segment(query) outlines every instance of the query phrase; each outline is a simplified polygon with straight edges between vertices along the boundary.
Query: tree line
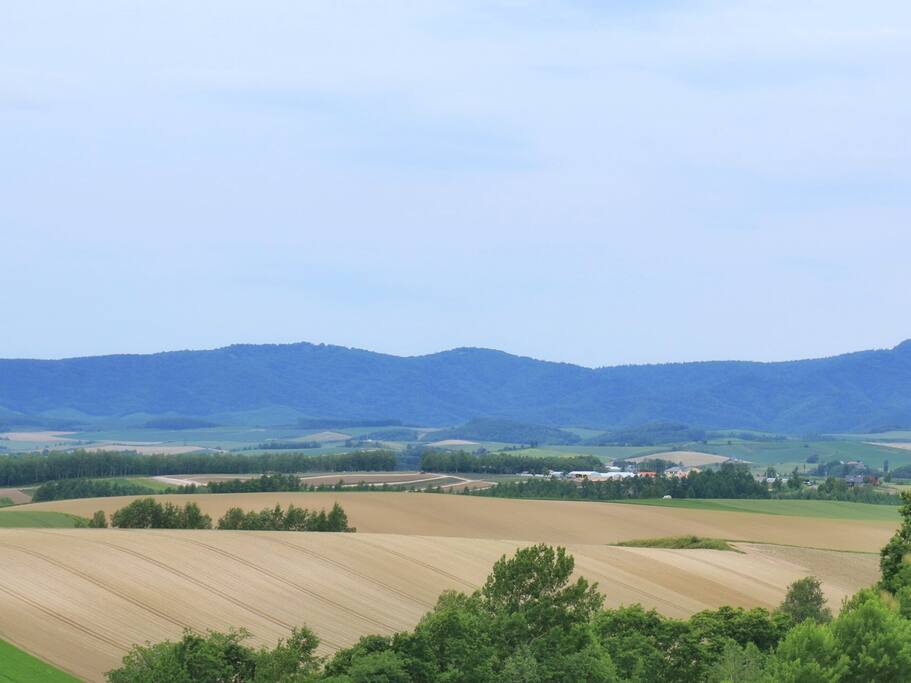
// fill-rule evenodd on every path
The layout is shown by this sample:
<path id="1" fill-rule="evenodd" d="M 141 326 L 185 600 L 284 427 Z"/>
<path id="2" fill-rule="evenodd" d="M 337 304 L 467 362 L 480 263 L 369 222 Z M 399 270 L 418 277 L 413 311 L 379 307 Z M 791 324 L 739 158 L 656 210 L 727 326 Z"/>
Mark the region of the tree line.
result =
<path id="1" fill-rule="evenodd" d="M 322 447 L 319 441 L 268 441 L 259 444 L 249 450 L 289 450 L 316 449 Z"/>
<path id="2" fill-rule="evenodd" d="M 252 511 L 247 512 L 237 507 L 230 508 L 218 522 L 218 529 L 239 530 L 299 531 L 330 532 L 355 532 L 355 528 L 349 526 L 347 516 L 340 504 L 336 503 L 328 513 L 324 509 L 316 512 L 290 505 L 285 512 L 279 504 L 272 508 L 267 508 L 258 512 Z"/>
<path id="3" fill-rule="evenodd" d="M 298 492 L 349 491 L 393 491 L 416 490 L 414 486 L 398 486 L 394 483 L 375 484 L 363 481 L 353 485 L 345 485 L 341 479 L 334 483 L 308 484 L 294 474 L 271 473 L 255 478 L 212 481 L 204 485 L 192 484 L 170 487 L 161 491 L 127 481 L 115 481 L 91 479 L 69 479 L 46 483 L 37 488 L 32 502 L 132 495 L 187 494 L 218 494 L 264 492 Z"/>
<path id="4" fill-rule="evenodd" d="M 865 683 L 869 681 L 907 681 L 911 674 L 911 493 L 904 493 L 901 527 L 880 555 L 881 581 L 846 600 L 834 619 L 815 578 L 809 576 L 792 584 L 778 609 L 727 607 L 699 612 L 687 620 L 669 619 L 638 605 L 604 610 L 602 594 L 582 576 L 573 580 L 574 559 L 562 549 L 539 545 L 521 549 L 496 563 L 482 588 L 469 595 L 446 591 L 412 631 L 388 636 L 371 635 L 328 658 L 317 657 L 318 637 L 306 628 L 299 628 L 273 650 L 255 650 L 244 644 L 246 632 L 196 634 L 187 632 L 180 641 L 134 647 L 118 669 L 107 674 L 110 683 L 136 683 L 155 680 L 190 681 L 378 683 L 620 683 L 722 683 Z"/>
<path id="5" fill-rule="evenodd" d="M 550 456 L 537 457 L 498 452 L 477 455 L 461 451 L 429 451 L 421 454 L 420 467 L 422 471 L 463 473 L 511 474 L 525 472 L 545 474 L 552 470 L 566 471 L 575 470 L 598 470 L 604 465 L 597 457 L 585 455 Z"/>
<path id="6" fill-rule="evenodd" d="M 815 488 L 808 487 L 801 484 L 799 475 L 792 473 L 786 484 L 774 483 L 772 489 L 772 497 L 784 499 L 829 500 L 886 505 L 898 505 L 902 502 L 899 496 L 877 491 L 874 486 L 865 484 L 861 485 L 848 486 L 844 479 L 832 477 L 828 477 Z"/>
<path id="7" fill-rule="evenodd" d="M 237 507 L 232 507 L 218 520 L 215 528 L 225 530 L 313 531 L 318 532 L 353 532 L 357 530 L 349 525 L 347 514 L 336 502 L 328 513 L 324 510 L 313 511 L 290 504 L 286 511 L 279 505 L 259 511 L 245 511 Z M 202 512 L 196 502 L 189 502 L 180 507 L 169 502 L 161 503 L 150 497 L 136 500 L 112 513 L 110 521 L 110 527 L 128 529 L 213 529 L 212 517 Z M 83 525 L 92 528 L 103 528 L 109 525 L 104 511 L 99 510 Z"/>
<path id="8" fill-rule="evenodd" d="M 77 478 L 172 475 L 176 474 L 294 472 L 390 471 L 396 469 L 396 457 L 393 452 L 385 450 L 358 451 L 338 454 L 314 455 L 303 453 L 268 453 L 249 455 L 222 453 L 191 453 L 171 455 L 144 455 L 129 451 L 117 452 L 96 452 L 77 450 L 70 452 L 53 452 L 46 454 L 0 455 L 0 486 L 17 486 L 43 482 Z"/>
<path id="9" fill-rule="evenodd" d="M 131 482 L 84 479 L 68 479 L 64 480 L 47 482 L 37 488 L 32 497 L 32 502 L 39 502 L 83 498 L 106 497 L 134 495 L 146 495 L 156 493 L 151 487 Z"/>
<path id="10" fill-rule="evenodd" d="M 257 478 L 244 480 L 236 479 L 221 481 L 211 481 L 205 485 L 204 489 L 213 494 L 230 493 L 261 492 L 290 492 L 301 491 L 302 487 L 301 479 L 293 474 L 286 474 L 277 473 L 273 474 L 264 474 Z M 181 492 L 194 492 L 195 487 L 185 487 Z"/>
<path id="11" fill-rule="evenodd" d="M 718 470 L 691 471 L 687 477 L 680 479 L 673 477 L 647 477 L 639 476 L 603 481 L 585 479 L 580 483 L 558 479 L 532 479 L 524 481 L 500 482 L 490 488 L 465 492 L 471 495 L 510 498 L 564 499 L 581 500 L 605 500 L 659 498 L 669 495 L 674 498 L 769 498 L 770 494 L 765 484 L 756 481 L 745 464 L 723 463 Z"/>

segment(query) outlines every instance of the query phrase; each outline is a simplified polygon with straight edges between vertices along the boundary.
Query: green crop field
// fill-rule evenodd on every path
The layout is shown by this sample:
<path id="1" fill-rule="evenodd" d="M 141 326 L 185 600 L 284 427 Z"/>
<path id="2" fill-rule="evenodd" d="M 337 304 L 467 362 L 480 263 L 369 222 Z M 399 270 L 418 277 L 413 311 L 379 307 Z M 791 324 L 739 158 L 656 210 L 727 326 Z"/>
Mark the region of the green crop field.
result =
<path id="1" fill-rule="evenodd" d="M 78 679 L 34 657 L 5 641 L 0 640 L 0 683 L 78 683 Z"/>
<path id="2" fill-rule="evenodd" d="M 126 477 L 122 478 L 96 478 L 92 481 L 104 481 L 112 484 L 145 486 L 155 492 L 164 492 L 170 488 L 174 488 L 174 484 L 169 484 L 162 482 L 150 477 Z"/>
<path id="3" fill-rule="evenodd" d="M 568 445 L 564 446 L 549 446 L 546 448 L 561 452 L 564 455 L 570 454 L 593 455 L 602 459 L 602 460 L 609 461 L 670 450 L 668 447 L 652 446 L 589 446 Z"/>
<path id="4" fill-rule="evenodd" d="M 76 517 L 58 512 L 5 510 L 0 513 L 0 528 L 72 528 L 76 526 Z"/>
<path id="5" fill-rule="evenodd" d="M 690 444 L 689 449 L 748 460 L 757 465 L 777 465 L 783 463 L 805 463 L 808 457 L 815 456 L 820 463 L 836 460 L 859 460 L 872 467 L 881 468 L 884 460 L 888 460 L 892 468 L 905 464 L 911 464 L 911 450 L 905 451 L 894 448 L 872 445 L 864 442 L 840 440 L 812 441 L 789 440 L 785 441 L 757 442 L 732 439 L 733 440 L 714 440 L 704 444 Z"/>
<path id="6" fill-rule="evenodd" d="M 911 441 L 911 431 L 907 430 L 902 430 L 898 431 L 893 431 L 865 434 L 838 434 L 830 435 L 834 438 L 859 441 Z"/>
<path id="7" fill-rule="evenodd" d="M 870 504 L 836 501 L 794 500 L 703 499 L 640 499 L 623 501 L 619 504 L 630 504 L 660 506 L 718 511 L 755 513 L 787 516 L 810 517 L 849 520 L 899 522 L 898 506 Z"/>

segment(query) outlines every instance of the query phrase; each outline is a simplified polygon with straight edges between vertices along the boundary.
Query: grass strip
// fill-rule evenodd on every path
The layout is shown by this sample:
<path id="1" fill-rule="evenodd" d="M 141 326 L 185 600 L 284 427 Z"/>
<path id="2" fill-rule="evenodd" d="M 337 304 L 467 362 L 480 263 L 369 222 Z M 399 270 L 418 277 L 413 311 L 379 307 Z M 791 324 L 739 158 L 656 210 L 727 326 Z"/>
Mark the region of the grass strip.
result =
<path id="1" fill-rule="evenodd" d="M 0 682 L 5 683 L 80 683 L 78 679 L 62 671 L 51 665 L 36 658 L 5 641 L 0 640 Z"/>
<path id="2" fill-rule="evenodd" d="M 0 513 L 0 528 L 75 528 L 80 518 L 74 515 L 59 512 L 41 511 L 10 510 Z"/>
<path id="3" fill-rule="evenodd" d="M 741 552 L 726 541 L 722 539 L 706 538 L 693 535 L 646 539 L 637 539 L 616 543 L 617 546 L 630 547 L 639 547 L 673 549 L 706 549 L 737 552 Z"/>

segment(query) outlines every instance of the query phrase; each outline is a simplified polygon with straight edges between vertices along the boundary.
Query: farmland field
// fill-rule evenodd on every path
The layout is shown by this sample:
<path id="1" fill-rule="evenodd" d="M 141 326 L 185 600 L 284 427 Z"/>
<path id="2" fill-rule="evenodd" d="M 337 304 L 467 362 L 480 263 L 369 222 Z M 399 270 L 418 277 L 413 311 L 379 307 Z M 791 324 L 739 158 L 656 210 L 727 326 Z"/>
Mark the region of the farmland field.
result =
<path id="1" fill-rule="evenodd" d="M 389 634 L 412 627 L 446 589 L 470 591 L 480 586 L 494 561 L 526 543 L 512 540 L 373 534 L 326 534 L 270 532 L 76 530 L 1 530 L 0 543 L 4 558 L 4 581 L 0 589 L 0 632 L 53 664 L 89 680 L 100 680 L 103 672 L 115 666 L 132 643 L 178 637 L 185 628 L 200 630 L 244 626 L 252 632 L 256 644 L 272 643 L 296 625 L 307 624 L 321 636 L 323 654 L 345 646 L 368 633 Z M 679 617 L 724 604 L 772 607 L 782 600 L 786 585 L 812 570 L 822 578 L 826 593 L 833 604 L 876 577 L 876 556 L 740 544 L 741 553 L 706 550 L 670 550 L 569 543 L 579 573 L 597 581 L 610 606 L 637 602 Z"/>
<path id="2" fill-rule="evenodd" d="M 807 514 L 816 507 L 826 512 L 840 508 L 825 501 L 743 501 L 750 504 L 769 503 L 762 513 L 699 508 L 597 502 L 525 500 L 471 497 L 456 495 L 384 492 L 314 492 L 306 493 L 271 493 L 163 495 L 156 499 L 181 505 L 192 500 L 214 518 L 235 506 L 250 509 L 292 504 L 310 508 L 329 508 L 337 500 L 360 532 L 503 539 L 553 543 L 610 543 L 625 540 L 692 534 L 705 537 L 844 550 L 877 552 L 892 535 L 899 519 L 876 515 L 895 514 L 893 507 L 845 503 L 867 519 L 827 518 L 825 514 Z M 98 509 L 111 513 L 136 498 L 132 496 L 45 502 L 16 507 L 20 511 L 54 511 L 89 517 Z M 780 502 L 804 513 L 784 520 L 780 514 L 767 514 Z M 0 517 L 11 513 L 9 508 L 0 509 Z"/>
<path id="3" fill-rule="evenodd" d="M 22 510 L 20 506 L 10 510 L 6 510 L 4 515 L 0 519 L 0 528 L 73 528 L 76 521 L 72 515 L 56 512 L 37 510 Z"/>
<path id="4" fill-rule="evenodd" d="M 881 468 L 884 460 L 889 460 L 893 468 L 903 464 L 911 464 L 911 451 L 903 452 L 899 449 L 855 441 L 839 440 L 807 441 L 794 440 L 765 442 L 743 441 L 734 439 L 729 443 L 725 440 L 717 440 L 695 445 L 695 450 L 747 460 L 757 465 L 771 465 L 804 463 L 808 457 L 815 456 L 821 463 L 844 460 L 860 460 L 872 467 Z"/>
<path id="5" fill-rule="evenodd" d="M 14 504 L 20 504 L 30 502 L 31 496 L 27 494 L 18 488 L 0 488 L 0 499 L 7 498 Z"/>
<path id="6" fill-rule="evenodd" d="M 725 499 L 721 500 L 703 499 L 630 499 L 622 503 L 626 504 L 645 505 L 677 508 L 753 513 L 802 517 L 854 520 L 880 521 L 897 523 L 899 519 L 897 506 L 821 500 L 777 500 Z"/>
<path id="7" fill-rule="evenodd" d="M 60 668 L 90 681 L 101 680 L 132 644 L 178 637 L 183 630 L 248 628 L 256 645 L 270 645 L 300 624 L 313 628 L 321 638 L 324 655 L 369 634 L 388 634 L 413 627 L 447 588 L 468 592 L 480 586 L 496 559 L 534 541 L 563 545 L 576 557 L 577 573 L 598 582 L 609 606 L 638 603 L 676 618 L 723 605 L 775 607 L 789 583 L 810 573 L 819 577 L 831 605 L 877 579 L 878 551 L 898 524 L 894 508 L 812 501 L 663 501 L 675 507 L 591 502 L 498 499 L 441 494 L 335 491 L 314 493 L 275 493 L 163 495 L 156 499 L 181 504 L 192 500 L 215 518 L 234 505 L 249 510 L 290 503 L 316 510 L 341 502 L 358 534 L 267 532 L 0 528 L 4 582 L 0 586 L 0 634 Z M 46 502 L 0 510 L 0 527 L 11 527 L 26 519 L 68 518 L 63 512 L 87 517 L 100 508 L 112 512 L 137 497 L 117 497 Z M 739 552 L 615 547 L 618 541 L 688 535 L 732 540 Z"/>

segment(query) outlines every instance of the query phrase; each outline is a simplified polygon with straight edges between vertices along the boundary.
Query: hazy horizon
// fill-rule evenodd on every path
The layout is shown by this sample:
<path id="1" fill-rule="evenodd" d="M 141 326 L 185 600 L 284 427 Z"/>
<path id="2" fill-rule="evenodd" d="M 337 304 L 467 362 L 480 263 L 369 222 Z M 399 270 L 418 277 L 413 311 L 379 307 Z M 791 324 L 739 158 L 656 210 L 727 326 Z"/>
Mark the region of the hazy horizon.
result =
<path id="1" fill-rule="evenodd" d="M 54 358 L 311 340 L 405 356 L 471 345 L 588 367 L 720 359 L 779 361 L 893 346 L 910 336 L 911 183 L 911 3 L 658 1 L 649 3 L 519 2 L 305 4 L 270 0 L 262 3 L 10 2 L 0 54 L 0 299 L 7 331 L 0 339 L 0 358 Z"/>
<path id="2" fill-rule="evenodd" d="M 357 346 L 349 346 L 309 340 L 302 340 L 286 342 L 247 342 L 241 341 L 220 346 L 191 348 L 171 348 L 148 352 L 120 352 L 74 356 L 64 356 L 40 358 L 36 357 L 0 357 L 0 360 L 70 360 L 74 359 L 107 356 L 153 355 L 165 353 L 197 352 L 212 351 L 235 346 L 289 346 L 298 345 L 329 346 L 358 351 L 364 351 L 403 358 L 427 356 L 461 350 L 475 350 L 501 352 L 511 355 L 530 358 L 546 362 L 563 363 L 593 369 L 635 365 L 662 365 L 680 363 L 719 362 L 750 362 L 769 363 L 813 360 L 862 352 L 891 350 L 906 342 L 911 342 L 910 338 L 891 345 L 861 349 L 849 349 L 826 355 L 817 355 L 768 361 L 745 358 L 717 358 L 692 360 L 605 364 L 599 366 L 515 353 L 507 349 L 479 346 L 465 346 L 442 348 L 425 353 L 407 354 L 381 351 Z"/>

